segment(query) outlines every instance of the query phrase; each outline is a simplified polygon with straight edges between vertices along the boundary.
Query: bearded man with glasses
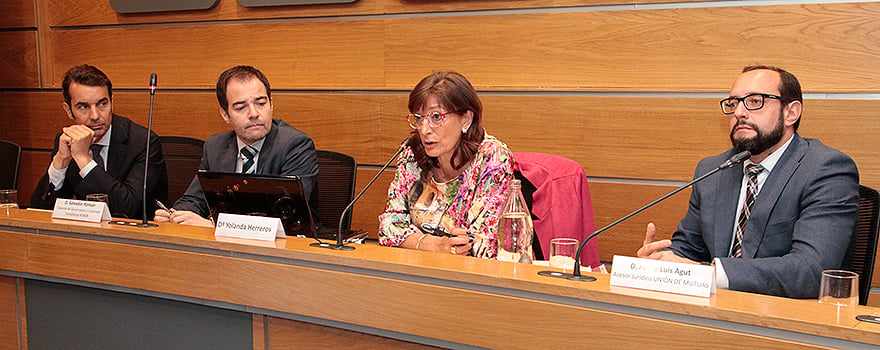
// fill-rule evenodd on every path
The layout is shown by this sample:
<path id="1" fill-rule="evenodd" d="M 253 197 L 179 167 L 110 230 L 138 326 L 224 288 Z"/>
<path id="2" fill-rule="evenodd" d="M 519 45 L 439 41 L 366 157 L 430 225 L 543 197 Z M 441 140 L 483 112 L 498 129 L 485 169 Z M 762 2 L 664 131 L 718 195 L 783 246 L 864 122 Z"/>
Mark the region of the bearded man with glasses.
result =
<path id="1" fill-rule="evenodd" d="M 751 152 L 751 157 L 741 164 L 706 179 L 693 187 L 688 210 L 671 239 L 654 242 L 655 226 L 649 223 L 645 241 L 638 253 L 638 257 L 690 263 L 710 263 L 715 266 L 718 287 L 795 298 L 817 298 L 822 270 L 840 269 L 850 246 L 858 213 L 859 177 L 856 165 L 850 157 L 813 139 L 799 137 L 797 132 L 802 114 L 803 100 L 800 85 L 796 77 L 783 69 L 770 66 L 747 66 L 733 84 L 728 97 L 720 101 L 722 113 L 729 116 L 730 136 L 733 148 L 719 155 L 703 159 L 697 166 L 695 174 L 704 174 L 735 154 L 747 150 Z"/>

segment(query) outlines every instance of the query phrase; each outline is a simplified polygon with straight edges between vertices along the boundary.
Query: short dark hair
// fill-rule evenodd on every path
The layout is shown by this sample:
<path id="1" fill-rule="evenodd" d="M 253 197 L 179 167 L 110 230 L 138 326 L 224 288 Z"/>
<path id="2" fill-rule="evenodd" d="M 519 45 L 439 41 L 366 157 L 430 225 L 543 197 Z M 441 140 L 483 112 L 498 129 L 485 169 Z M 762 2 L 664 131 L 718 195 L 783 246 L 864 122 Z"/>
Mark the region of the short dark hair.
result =
<path id="1" fill-rule="evenodd" d="M 240 65 L 228 69 L 219 76 L 216 86 L 216 95 L 221 108 L 224 110 L 228 110 L 228 102 L 226 94 L 227 86 L 230 80 L 235 79 L 241 81 L 245 81 L 249 78 L 257 78 L 264 86 L 266 90 L 267 96 L 271 102 L 271 88 L 268 80 L 261 71 L 251 66 Z"/>
<path id="2" fill-rule="evenodd" d="M 757 70 L 769 70 L 777 72 L 780 76 L 780 84 L 778 88 L 780 91 L 781 102 L 785 105 L 793 101 L 798 101 L 803 103 L 803 98 L 800 84 L 797 78 L 791 73 L 779 67 L 764 65 L 751 65 L 743 68 L 742 73 Z M 793 126 L 796 132 L 800 123 L 800 117 Z"/>
<path id="3" fill-rule="evenodd" d="M 106 86 L 110 100 L 112 101 L 112 83 L 105 73 L 93 66 L 84 63 L 83 65 L 72 67 L 65 74 L 62 83 L 62 92 L 65 103 L 69 106 L 71 101 L 71 97 L 69 88 L 72 82 L 82 85 L 94 87 L 99 87 Z"/>
<path id="4" fill-rule="evenodd" d="M 459 169 L 473 160 L 484 137 L 484 131 L 481 124 L 482 110 L 482 104 L 474 88 L 464 76 L 456 72 L 435 72 L 422 79 L 413 89 L 410 94 L 408 107 L 410 112 L 414 113 L 425 107 L 429 96 L 435 96 L 442 107 L 451 112 L 458 114 L 463 114 L 470 110 L 473 114 L 472 122 L 466 133 L 462 135 L 454 149 L 450 162 L 451 166 L 455 169 Z M 425 175 L 431 168 L 440 168 L 438 159 L 427 155 L 421 142 L 418 130 L 413 130 L 410 145 L 416 161 Z"/>

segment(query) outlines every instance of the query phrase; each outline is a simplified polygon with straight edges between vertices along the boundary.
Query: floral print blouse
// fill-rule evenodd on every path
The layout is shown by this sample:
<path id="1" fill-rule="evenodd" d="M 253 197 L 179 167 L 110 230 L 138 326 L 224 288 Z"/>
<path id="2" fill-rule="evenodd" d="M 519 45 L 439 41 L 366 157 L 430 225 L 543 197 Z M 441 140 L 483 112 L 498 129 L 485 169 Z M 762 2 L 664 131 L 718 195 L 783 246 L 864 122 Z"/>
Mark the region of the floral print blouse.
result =
<path id="1" fill-rule="evenodd" d="M 379 234 L 380 244 L 388 246 L 398 246 L 411 234 L 424 233 L 442 236 L 456 228 L 466 228 L 468 235 L 474 238 L 473 247 L 469 255 L 484 258 L 495 258 L 497 226 L 509 191 L 509 187 L 513 174 L 513 160 L 510 151 L 506 145 L 490 135 L 486 135 L 472 161 L 458 177 L 444 183 L 436 183 L 431 175 L 423 177 L 411 150 L 407 145 L 398 159 L 396 176 L 389 187 L 385 212 L 379 216 Z"/>

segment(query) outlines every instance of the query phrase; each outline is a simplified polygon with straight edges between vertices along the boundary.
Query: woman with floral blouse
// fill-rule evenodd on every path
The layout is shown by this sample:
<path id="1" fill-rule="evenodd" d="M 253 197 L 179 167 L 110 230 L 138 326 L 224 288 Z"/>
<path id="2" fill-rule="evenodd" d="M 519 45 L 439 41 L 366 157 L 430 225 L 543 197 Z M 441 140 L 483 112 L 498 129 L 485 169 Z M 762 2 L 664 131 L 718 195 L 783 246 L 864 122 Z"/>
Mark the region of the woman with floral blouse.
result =
<path id="1" fill-rule="evenodd" d="M 502 208 L 507 197 L 513 172 L 513 161 L 510 151 L 505 144 L 486 133 L 482 126 L 482 105 L 473 87 L 464 76 L 454 72 L 436 72 L 422 79 L 410 94 L 408 122 L 413 129 L 411 140 L 399 156 L 396 175 L 389 188 L 385 212 L 379 216 L 379 238 L 382 245 L 487 258 L 496 258 L 496 234 Z"/>

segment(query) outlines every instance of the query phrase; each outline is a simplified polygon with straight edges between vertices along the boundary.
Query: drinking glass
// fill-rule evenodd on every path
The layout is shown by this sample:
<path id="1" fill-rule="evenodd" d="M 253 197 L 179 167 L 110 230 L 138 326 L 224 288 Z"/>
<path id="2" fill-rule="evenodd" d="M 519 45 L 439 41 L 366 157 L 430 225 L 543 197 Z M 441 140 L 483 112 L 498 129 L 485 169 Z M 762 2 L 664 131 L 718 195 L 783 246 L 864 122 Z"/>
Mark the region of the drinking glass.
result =
<path id="1" fill-rule="evenodd" d="M 858 274 L 850 271 L 842 270 L 827 270 L 822 272 L 820 286 L 819 303 L 836 305 L 838 306 L 853 307 L 857 306 L 859 302 L 858 279 Z"/>
<path id="2" fill-rule="evenodd" d="M 562 268 L 564 272 L 568 270 L 573 270 L 574 266 L 576 253 L 578 248 L 579 241 L 572 238 L 555 238 L 551 240 L 550 253 L 549 266 L 558 268 Z"/>
<path id="3" fill-rule="evenodd" d="M 17 190 L 13 189 L 2 189 L 0 192 L 0 211 L 5 212 L 8 216 L 10 209 L 18 208 L 17 197 Z"/>

